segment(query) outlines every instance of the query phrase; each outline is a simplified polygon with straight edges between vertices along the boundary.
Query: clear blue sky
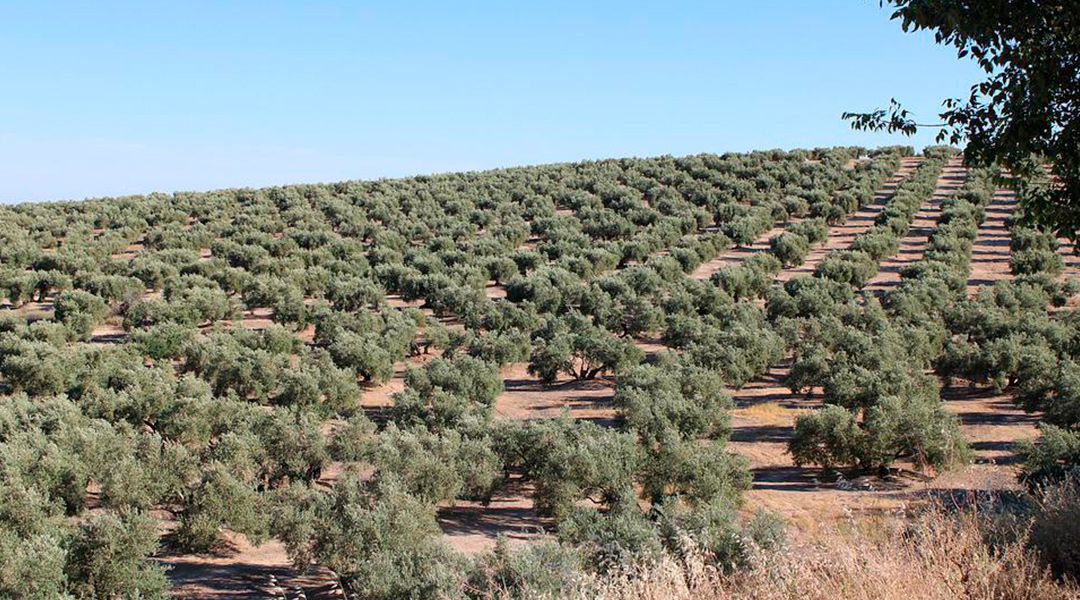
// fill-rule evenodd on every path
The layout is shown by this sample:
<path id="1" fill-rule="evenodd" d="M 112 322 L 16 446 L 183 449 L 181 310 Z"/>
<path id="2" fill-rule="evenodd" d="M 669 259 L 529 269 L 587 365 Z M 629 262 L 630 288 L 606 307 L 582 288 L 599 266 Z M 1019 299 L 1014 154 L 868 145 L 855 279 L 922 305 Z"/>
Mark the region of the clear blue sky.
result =
<path id="1" fill-rule="evenodd" d="M 883 105 L 895 94 L 925 119 L 933 117 L 943 96 L 963 95 L 979 73 L 925 35 L 904 34 L 875 0 L 724 0 L 685 2 L 430 2 L 184 2 L 2 2 L 0 16 L 0 202 L 80 198 L 106 195 L 380 177 L 596 158 L 853 144 L 878 145 L 906 140 L 849 131 L 840 112 Z M 927 135 L 913 141 L 919 146 L 933 142 Z"/>

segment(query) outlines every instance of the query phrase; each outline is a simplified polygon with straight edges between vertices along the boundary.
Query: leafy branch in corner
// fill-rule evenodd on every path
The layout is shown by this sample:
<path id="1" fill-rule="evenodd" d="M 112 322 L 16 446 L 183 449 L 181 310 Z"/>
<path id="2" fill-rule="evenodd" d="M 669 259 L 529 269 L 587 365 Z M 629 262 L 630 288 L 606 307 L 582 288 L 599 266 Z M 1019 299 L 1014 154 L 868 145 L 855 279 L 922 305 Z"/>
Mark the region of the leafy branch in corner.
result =
<path id="1" fill-rule="evenodd" d="M 936 43 L 956 47 L 958 58 L 974 60 L 987 77 L 971 87 L 967 99 L 951 98 L 942 102 L 941 123 L 922 124 L 894 98 L 888 108 L 865 113 L 845 112 L 842 116 L 856 130 L 914 135 L 920 128 L 938 128 L 937 141 L 955 144 L 966 143 L 965 158 L 969 165 L 1005 167 L 1021 180 L 1045 180 L 1048 193 L 1030 196 L 1022 208 L 1025 219 L 1044 226 L 1059 235 L 1076 240 L 1080 231 L 1080 8 L 1075 0 L 1002 0 L 995 2 L 971 2 L 967 0 L 881 0 L 880 4 L 896 7 L 890 18 L 901 21 L 903 31 L 933 31 Z"/>

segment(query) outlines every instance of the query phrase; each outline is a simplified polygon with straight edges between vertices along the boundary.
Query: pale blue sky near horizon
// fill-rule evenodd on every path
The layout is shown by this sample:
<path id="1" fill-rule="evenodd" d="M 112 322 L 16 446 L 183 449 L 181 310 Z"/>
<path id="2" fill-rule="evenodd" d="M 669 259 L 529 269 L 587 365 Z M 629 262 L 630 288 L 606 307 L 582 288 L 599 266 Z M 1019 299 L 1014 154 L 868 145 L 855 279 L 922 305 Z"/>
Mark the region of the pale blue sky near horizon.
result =
<path id="1" fill-rule="evenodd" d="M 843 111 L 884 106 L 893 95 L 901 99 L 924 120 L 933 120 L 943 97 L 964 95 L 980 73 L 926 34 L 905 34 L 876 0 L 800 0 L 546 3 L 468 2 L 457 6 L 436 2 L 106 2 L 0 2 L 0 203 L 374 178 L 614 157 L 841 145 L 932 144 L 931 133 L 909 138 L 853 132 L 839 117 Z"/>

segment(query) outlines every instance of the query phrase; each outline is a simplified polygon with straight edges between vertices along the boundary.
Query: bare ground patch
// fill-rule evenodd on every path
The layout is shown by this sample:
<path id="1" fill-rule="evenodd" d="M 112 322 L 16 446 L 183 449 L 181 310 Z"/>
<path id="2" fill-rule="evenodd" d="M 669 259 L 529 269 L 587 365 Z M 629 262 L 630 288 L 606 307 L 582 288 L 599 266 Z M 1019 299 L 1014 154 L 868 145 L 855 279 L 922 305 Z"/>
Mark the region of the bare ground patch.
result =
<path id="1" fill-rule="evenodd" d="M 998 282 L 1012 279 L 1009 261 L 1011 236 L 1005 221 L 1015 210 L 1017 202 L 1015 192 L 1005 189 L 998 189 L 986 208 L 986 219 L 979 229 L 973 248 L 971 262 L 971 270 L 968 282 L 968 296 L 974 296 L 982 286 L 989 286 Z"/>
<path id="2" fill-rule="evenodd" d="M 168 569 L 167 575 L 172 585 L 171 595 L 175 598 L 197 600 L 298 597 L 301 590 L 308 599 L 342 598 L 337 592 L 335 578 L 330 570 L 314 565 L 303 575 L 293 568 L 284 547 L 279 541 L 272 539 L 258 546 L 251 544 L 245 536 L 227 531 L 223 533 L 222 542 L 211 552 L 204 554 L 177 553 L 169 549 L 169 541 L 177 523 L 166 512 L 161 519 L 162 534 L 166 544 L 155 560 Z"/>
<path id="3" fill-rule="evenodd" d="M 512 544 L 521 544 L 536 541 L 552 531 L 553 525 L 550 519 L 541 519 L 534 510 L 531 497 L 532 486 L 515 475 L 494 496 L 489 504 L 470 501 L 458 501 L 451 505 L 439 507 L 438 520 L 444 534 L 444 540 L 456 550 L 472 554 L 492 549 L 498 537 L 502 536 Z"/>
<path id="4" fill-rule="evenodd" d="M 505 390 L 496 400 L 494 410 L 496 418 L 518 420 L 557 418 L 565 411 L 575 420 L 587 420 L 609 425 L 615 422 L 616 416 L 612 401 L 614 394 L 614 381 L 609 378 L 599 378 L 592 380 L 578 380 L 562 377 L 548 386 L 527 372 L 527 365 L 520 363 L 505 367 L 503 373 Z"/>

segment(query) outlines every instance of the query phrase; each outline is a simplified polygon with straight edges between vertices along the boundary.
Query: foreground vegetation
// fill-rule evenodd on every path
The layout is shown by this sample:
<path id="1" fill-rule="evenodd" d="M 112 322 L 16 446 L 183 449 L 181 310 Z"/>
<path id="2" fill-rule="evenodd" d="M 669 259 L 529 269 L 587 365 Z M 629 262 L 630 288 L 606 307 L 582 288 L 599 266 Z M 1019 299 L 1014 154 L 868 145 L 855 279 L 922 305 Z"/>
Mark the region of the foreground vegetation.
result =
<path id="1" fill-rule="evenodd" d="M 863 472 L 885 471 L 901 460 L 927 471 L 963 463 L 970 454 L 929 370 L 946 377 L 1017 387 L 1025 406 L 1046 413 L 1048 435 L 1027 450 L 1030 484 L 1067 479 L 1077 461 L 1072 383 L 1078 322 L 1070 312 L 1050 313 L 1074 291 L 1058 281 L 1054 237 L 1016 225 L 1013 260 L 1017 278 L 969 301 L 966 294 L 971 246 L 994 186 L 992 171 L 973 171 L 963 189 L 946 200 L 926 254 L 887 294 L 865 291 L 882 261 L 896 253 L 954 150 L 930 148 L 866 233 L 821 261 L 813 275 L 774 285 L 779 269 L 801 264 L 833 226 L 866 205 L 911 149 L 838 149 L 617 160 L 394 180 L 18 206 L 0 210 L 0 284 L 10 304 L 0 326 L 0 593 L 19 598 L 162 596 L 168 588 L 162 569 L 152 561 L 164 529 L 151 515 L 168 515 L 166 543 L 183 552 L 205 552 L 220 544 L 223 530 L 284 543 L 296 567 L 327 566 L 356 598 L 382 598 L 577 592 L 582 582 L 605 586 L 634 567 L 707 564 L 720 580 L 783 546 L 782 524 L 772 515 L 737 518 L 750 478 L 745 459 L 727 450 L 729 395 L 787 356 L 795 356 L 788 384 L 795 391 L 822 388 L 825 405 L 798 420 L 790 447 L 797 462 Z M 459 500 L 487 501 L 511 480 L 527 484 L 535 511 L 557 534 L 553 542 L 468 560 L 442 544 L 438 508 Z M 508 421 L 494 418 L 504 367 L 521 363 L 542 384 L 603 378 L 613 385 L 618 424 L 611 427 L 571 418 Z M 786 223 L 767 250 L 700 280 L 689 275 L 710 259 Z M 364 398 L 410 359 L 416 362 L 389 407 L 365 407 Z M 648 358 L 639 346 L 644 338 L 660 338 L 670 350 Z"/>
<path id="2" fill-rule="evenodd" d="M 703 599 L 873 598 L 878 599 L 1063 599 L 1080 597 L 1080 590 L 1074 582 L 1062 583 L 1056 575 L 1077 573 L 1077 554 L 1070 540 L 1076 537 L 1077 488 L 1051 488 L 1025 500 L 1018 511 L 980 498 L 980 508 L 958 514 L 939 505 L 901 521 L 892 520 L 870 524 L 852 521 L 818 535 L 812 543 L 775 551 L 752 550 L 744 568 L 732 571 L 719 570 L 706 558 L 696 554 L 680 559 L 670 557 L 605 578 L 585 580 L 572 596 L 583 598 L 628 599 L 636 598 Z"/>

